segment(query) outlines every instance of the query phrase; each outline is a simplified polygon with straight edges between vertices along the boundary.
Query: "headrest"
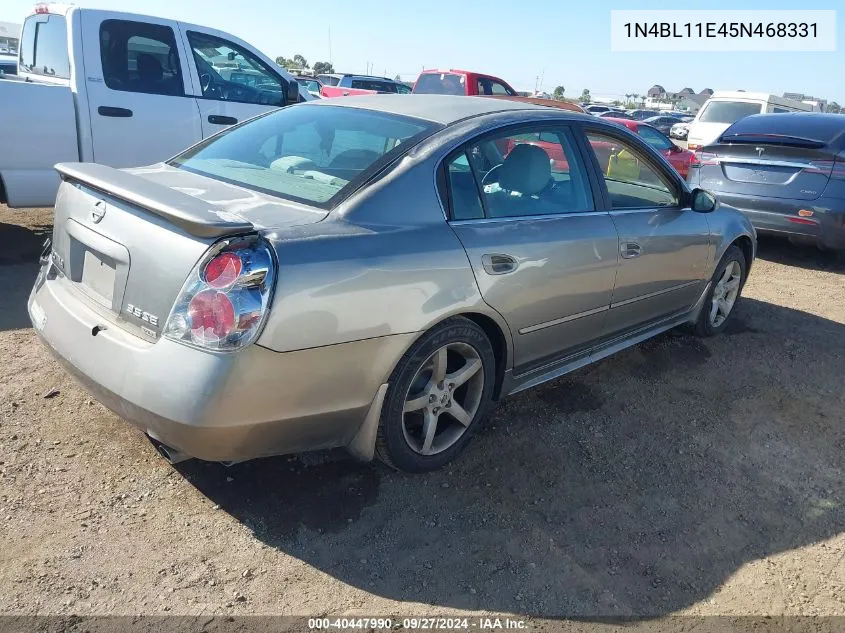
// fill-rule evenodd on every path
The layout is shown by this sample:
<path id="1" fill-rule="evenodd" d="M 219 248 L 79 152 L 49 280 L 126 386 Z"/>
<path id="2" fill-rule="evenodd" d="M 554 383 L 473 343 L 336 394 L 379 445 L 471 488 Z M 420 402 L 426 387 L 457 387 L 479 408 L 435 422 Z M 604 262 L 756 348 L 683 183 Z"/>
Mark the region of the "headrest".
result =
<path id="1" fill-rule="evenodd" d="M 507 156 L 500 169 L 499 184 L 505 190 L 518 192 L 524 195 L 534 195 L 543 190 L 549 183 L 551 176 L 551 165 L 549 155 L 541 148 L 534 145 L 521 143 L 516 145 Z"/>

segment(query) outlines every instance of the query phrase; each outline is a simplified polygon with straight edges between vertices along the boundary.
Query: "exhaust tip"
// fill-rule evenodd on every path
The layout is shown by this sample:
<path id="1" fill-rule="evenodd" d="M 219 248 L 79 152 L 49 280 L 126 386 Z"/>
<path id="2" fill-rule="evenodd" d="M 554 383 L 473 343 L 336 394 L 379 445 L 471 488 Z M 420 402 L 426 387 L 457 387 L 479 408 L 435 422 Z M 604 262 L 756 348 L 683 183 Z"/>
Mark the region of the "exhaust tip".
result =
<path id="1" fill-rule="evenodd" d="M 192 457 L 181 451 L 165 444 L 148 435 L 147 437 L 158 453 L 167 461 L 172 465 L 177 464 L 192 459 Z"/>

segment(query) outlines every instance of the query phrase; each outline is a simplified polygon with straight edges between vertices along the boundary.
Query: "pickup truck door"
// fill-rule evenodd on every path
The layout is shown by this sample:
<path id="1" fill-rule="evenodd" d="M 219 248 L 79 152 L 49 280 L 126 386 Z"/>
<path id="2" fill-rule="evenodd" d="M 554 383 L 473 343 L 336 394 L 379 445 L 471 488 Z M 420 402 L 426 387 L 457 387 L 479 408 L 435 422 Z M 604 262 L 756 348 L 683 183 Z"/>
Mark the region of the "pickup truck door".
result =
<path id="1" fill-rule="evenodd" d="M 142 21 L 104 18 L 102 12 L 81 12 L 85 84 L 87 89 L 93 145 L 94 161 L 114 167 L 126 167 L 146 165 L 168 159 L 203 138 L 196 100 L 189 94 L 192 86 L 187 71 L 191 66 L 181 41 L 176 22 L 154 18 L 146 18 Z"/>
<path id="2" fill-rule="evenodd" d="M 191 56 L 191 70 L 196 88 L 195 93 L 200 115 L 203 139 L 231 126 L 285 104 L 287 81 L 274 69 L 272 62 L 243 42 L 228 34 L 188 24 L 179 24 L 184 46 Z"/>

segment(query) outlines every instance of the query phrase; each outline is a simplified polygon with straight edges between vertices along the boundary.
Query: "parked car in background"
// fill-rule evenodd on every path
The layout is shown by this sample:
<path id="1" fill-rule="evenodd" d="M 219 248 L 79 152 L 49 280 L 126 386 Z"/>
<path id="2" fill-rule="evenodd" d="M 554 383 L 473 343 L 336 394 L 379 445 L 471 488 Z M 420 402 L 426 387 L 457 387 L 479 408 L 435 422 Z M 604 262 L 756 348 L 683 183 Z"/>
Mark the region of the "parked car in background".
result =
<path id="1" fill-rule="evenodd" d="M 25 81 L 0 81 L 0 137 L 4 140 L 0 156 L 0 201 L 13 207 L 52 206 L 60 180 L 53 167 L 57 162 L 90 161 L 117 167 L 139 166 L 162 160 L 231 125 L 285 104 L 313 98 L 288 73 L 247 43 L 227 33 L 173 20 L 65 5 L 39 5 L 24 22 L 21 36 L 19 74 Z"/>
<path id="2" fill-rule="evenodd" d="M 631 114 L 623 111 L 615 110 L 609 110 L 604 112 L 596 113 L 596 116 L 603 118 L 612 118 L 630 120 L 634 120 Z"/>
<path id="3" fill-rule="evenodd" d="M 16 56 L 14 55 L 4 53 L 0 53 L 0 78 L 6 75 L 17 75 L 17 65 L 18 61 Z"/>
<path id="4" fill-rule="evenodd" d="M 670 138 L 680 140 L 687 140 L 689 130 L 690 122 L 681 122 L 675 124 L 671 126 L 669 134 Z"/>
<path id="5" fill-rule="evenodd" d="M 613 109 L 608 106 L 597 104 L 589 104 L 583 106 L 585 112 L 589 114 L 596 115 L 610 111 Z"/>
<path id="6" fill-rule="evenodd" d="M 326 87 L 349 88 L 359 90 L 364 90 L 376 93 L 396 93 L 405 94 L 410 93 L 410 88 L 404 84 L 389 78 L 376 76 L 341 73 L 332 73 L 328 74 L 320 74 L 315 77 Z"/>
<path id="7" fill-rule="evenodd" d="M 744 117 L 756 114 L 770 113 L 807 112 L 814 110 L 812 105 L 770 94 L 735 91 L 717 91 L 707 100 L 691 123 L 688 135 L 689 150 L 693 150 L 713 142 L 732 124 Z"/>
<path id="8" fill-rule="evenodd" d="M 504 80 L 494 76 L 463 70 L 444 70 L 431 69 L 423 71 L 418 77 L 412 90 L 413 94 L 435 94 L 472 96 L 489 95 L 505 95 L 518 96 L 517 92 Z"/>
<path id="9" fill-rule="evenodd" d="M 661 132 L 647 123 L 625 119 L 615 119 L 607 116 L 606 120 L 619 124 L 641 137 L 646 142 L 650 145 L 666 159 L 679 174 L 682 178 L 687 179 L 690 165 L 694 158 L 694 154 L 677 146 Z M 636 160 L 635 158 L 627 155 L 622 155 L 619 160 Z"/>
<path id="10" fill-rule="evenodd" d="M 665 135 L 668 135 L 672 126 L 683 121 L 680 118 L 668 115 L 657 115 L 659 116 L 650 117 L 643 120 L 643 122 L 655 128 Z"/>
<path id="11" fill-rule="evenodd" d="M 646 109 L 636 109 L 630 111 L 631 116 L 636 120 L 643 120 L 660 114 L 660 112 L 656 110 Z"/>
<path id="12" fill-rule="evenodd" d="M 822 248 L 845 251 L 845 116 L 836 114 L 784 114 L 750 115 L 731 125 L 716 142 L 697 151 L 690 175 L 689 182 L 717 192 L 721 200 L 739 209 L 748 216 L 758 232 L 784 235 L 795 241 L 814 244 Z"/>
<path id="13" fill-rule="evenodd" d="M 584 113 L 584 109 L 575 103 L 548 98 L 525 96 L 497 95 L 491 95 L 487 98 L 501 99 L 518 102 L 527 103 L 576 112 L 580 113 Z"/>
<path id="14" fill-rule="evenodd" d="M 725 329 L 755 256 L 755 236 L 748 219 L 702 190 L 692 190 L 641 138 L 614 124 L 559 109 L 503 100 L 424 95 L 398 99 L 388 94 L 319 101 L 273 111 L 195 146 L 166 163 L 122 171 L 96 164 L 62 164 L 52 241 L 27 305 L 37 335 L 100 401 L 149 434 L 173 462 L 189 456 L 225 461 L 343 446 L 362 460 L 377 457 L 397 469 L 419 473 L 444 466 L 460 453 L 496 399 L 548 381 L 683 323 L 704 337 Z M 621 150 L 640 158 L 641 170 L 633 178 L 614 166 Z M 568 168 L 561 172 L 535 140 L 555 146 Z"/>

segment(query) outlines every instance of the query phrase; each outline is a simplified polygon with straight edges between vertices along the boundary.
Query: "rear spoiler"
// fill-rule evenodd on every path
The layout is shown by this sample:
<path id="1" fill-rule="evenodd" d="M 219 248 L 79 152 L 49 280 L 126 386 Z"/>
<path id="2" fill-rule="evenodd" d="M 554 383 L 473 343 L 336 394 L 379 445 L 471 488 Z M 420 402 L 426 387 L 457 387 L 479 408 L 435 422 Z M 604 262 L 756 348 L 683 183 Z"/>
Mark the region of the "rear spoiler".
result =
<path id="1" fill-rule="evenodd" d="M 204 238 L 217 238 L 229 235 L 253 231 L 255 226 L 246 220 L 238 217 L 224 218 L 207 202 L 125 171 L 98 164 L 88 163 L 60 163 L 54 166 L 63 180 L 75 181 L 131 204 L 142 208 L 168 221 L 191 235 Z"/>

